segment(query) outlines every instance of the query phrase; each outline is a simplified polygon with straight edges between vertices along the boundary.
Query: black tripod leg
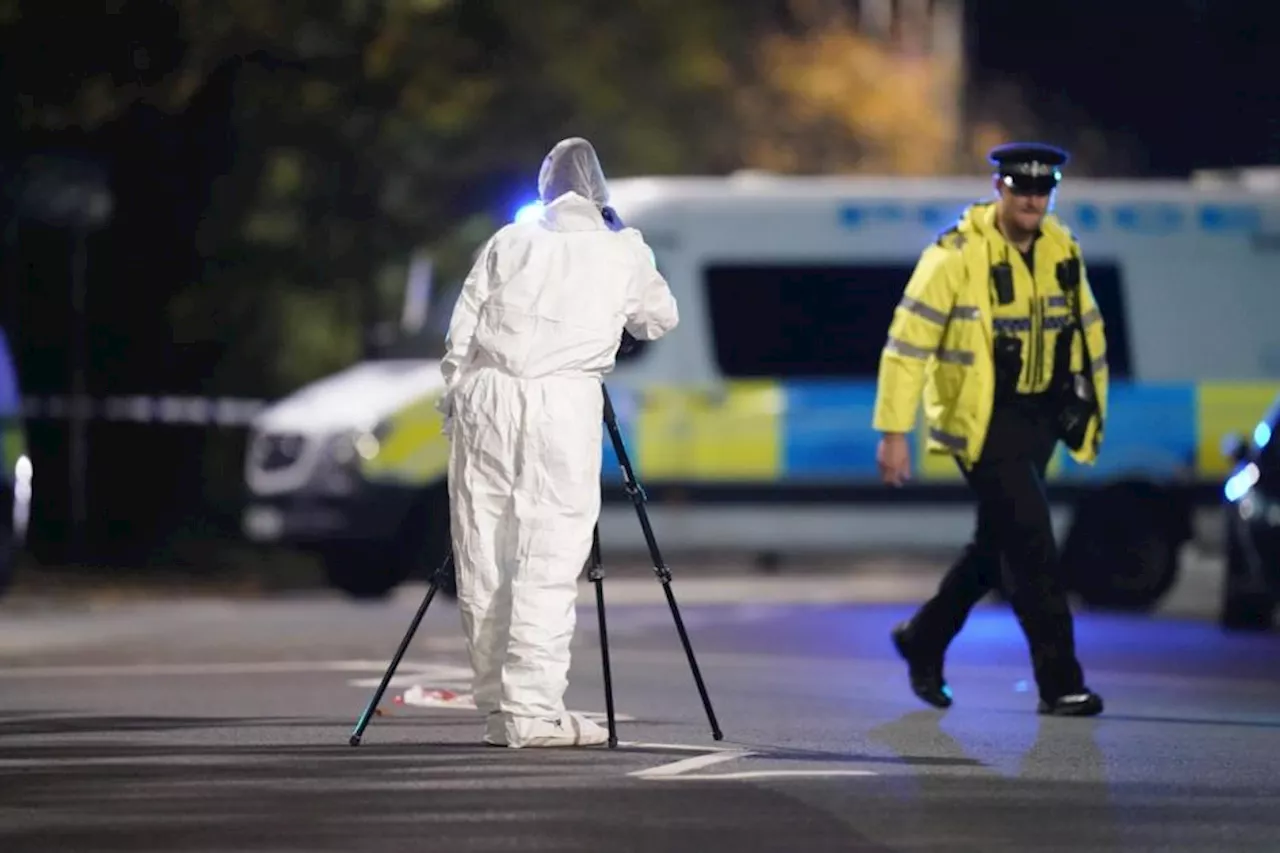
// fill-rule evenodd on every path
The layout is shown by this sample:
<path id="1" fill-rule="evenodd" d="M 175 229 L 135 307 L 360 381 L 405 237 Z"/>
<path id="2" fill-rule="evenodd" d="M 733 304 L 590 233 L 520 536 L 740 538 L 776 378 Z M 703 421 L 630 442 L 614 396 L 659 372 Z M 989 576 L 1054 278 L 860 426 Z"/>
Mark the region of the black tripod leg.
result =
<path id="1" fill-rule="evenodd" d="M 661 582 L 683 647 L 712 730 L 713 739 L 718 741 L 723 739 L 713 708 L 671 586 L 672 577 L 669 569 L 663 562 L 643 504 L 637 501 L 636 507 L 654 565 L 655 571 Z"/>
<path id="2" fill-rule="evenodd" d="M 611 749 L 617 746 L 616 722 L 614 704 L 603 585 L 604 575 L 600 550 L 599 530 L 597 525 L 593 532 L 593 540 L 589 578 L 595 585 L 599 629 L 601 648 L 605 697 L 609 737 L 608 744 Z"/>
<path id="3" fill-rule="evenodd" d="M 645 495 L 637 482 L 616 421 L 616 417 L 607 388 L 603 387 L 604 419 L 623 474 L 624 487 L 634 504 L 655 572 L 662 584 L 683 647 L 712 730 L 713 738 L 718 741 L 724 739 L 717 720 L 671 586 L 672 575 L 662 558 L 645 506 Z"/>
<path id="4" fill-rule="evenodd" d="M 348 743 L 353 747 L 359 745 L 364 731 L 371 719 L 391 679 L 420 624 L 429 606 L 436 594 L 451 564 L 451 553 L 436 572 L 421 604 L 373 696 L 359 719 Z"/>

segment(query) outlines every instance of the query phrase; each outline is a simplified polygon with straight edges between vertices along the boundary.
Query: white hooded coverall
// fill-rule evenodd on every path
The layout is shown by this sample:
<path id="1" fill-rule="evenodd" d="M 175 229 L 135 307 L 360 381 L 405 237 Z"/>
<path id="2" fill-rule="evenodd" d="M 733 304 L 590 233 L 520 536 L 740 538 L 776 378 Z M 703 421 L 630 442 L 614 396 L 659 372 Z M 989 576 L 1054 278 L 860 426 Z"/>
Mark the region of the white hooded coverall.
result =
<path id="1" fill-rule="evenodd" d="M 562 141 L 546 157 L 539 177 L 540 219 L 503 226 L 483 248 L 465 282 L 451 319 L 444 361 L 446 432 L 450 435 L 449 492 L 459 607 L 473 669 L 475 704 L 487 717 L 486 742 L 514 747 L 603 742 L 603 730 L 592 722 L 567 714 L 563 703 L 576 616 L 577 582 L 589 555 L 600 508 L 602 445 L 602 377 L 612 369 L 624 328 L 637 339 L 656 340 L 678 324 L 677 303 L 638 230 L 611 231 L 600 212 L 609 199 L 603 175 L 590 143 L 577 138 Z"/>

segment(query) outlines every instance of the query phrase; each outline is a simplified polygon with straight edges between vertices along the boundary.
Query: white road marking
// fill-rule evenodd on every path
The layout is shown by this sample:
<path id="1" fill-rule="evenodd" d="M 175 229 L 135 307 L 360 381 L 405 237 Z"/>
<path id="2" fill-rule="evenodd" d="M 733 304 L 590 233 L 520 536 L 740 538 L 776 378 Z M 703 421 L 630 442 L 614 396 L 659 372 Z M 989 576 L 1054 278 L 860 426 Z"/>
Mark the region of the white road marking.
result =
<path id="1" fill-rule="evenodd" d="M 754 754 L 745 750 L 713 752 L 682 759 L 666 764 L 629 772 L 629 776 L 648 779 L 678 777 L 682 774 L 701 769 L 718 764 L 739 759 Z"/>
<path id="2" fill-rule="evenodd" d="M 251 675 L 264 675 L 288 673 L 304 673 L 385 671 L 388 661 L 345 660 L 335 661 L 224 662 L 218 663 L 96 665 L 20 666 L 0 667 L 0 678 L 62 678 Z M 470 668 L 423 662 L 401 662 L 397 673 L 411 673 L 414 681 L 458 679 L 463 672 L 470 679 Z M 381 680 L 380 676 L 371 682 L 375 687 Z M 410 677 L 398 674 L 395 678 Z"/>
<path id="3" fill-rule="evenodd" d="M 0 769 L 28 769 L 67 766 L 75 767 L 94 766 L 144 766 L 148 765 L 171 766 L 241 766 L 247 764 L 279 764 L 279 758 L 236 755 L 226 756 L 216 756 L 177 754 L 173 755 L 74 757 L 10 758 L 0 758 Z"/>
<path id="4" fill-rule="evenodd" d="M 474 674 L 469 667 L 453 666 L 431 666 L 402 672 L 398 671 L 388 682 L 388 687 L 411 687 L 416 686 L 429 681 L 433 686 L 446 688 L 455 687 L 469 688 Z M 349 686 L 364 688 L 376 688 L 381 682 L 383 675 L 377 677 L 352 679 L 347 682 Z"/>
<path id="5" fill-rule="evenodd" d="M 665 751 L 719 752 L 736 752 L 743 751 L 738 747 L 717 747 L 705 745 L 697 745 L 643 742 L 619 741 L 619 746 L 637 749 L 649 749 Z"/>
<path id="6" fill-rule="evenodd" d="M 716 773 L 698 772 L 717 765 L 751 757 L 761 757 L 766 754 L 740 748 L 709 747 L 688 745 L 636 743 L 628 746 L 667 750 L 696 751 L 703 754 L 681 759 L 658 766 L 627 772 L 628 777 L 650 780 L 671 781 L 735 781 L 789 778 L 869 777 L 879 775 L 873 771 L 850 769 L 801 769 L 747 770 Z"/>
<path id="7" fill-rule="evenodd" d="M 834 770 L 803 769 L 799 770 L 774 770 L 742 771 L 706 774 L 702 773 L 684 774 L 668 776 L 645 776 L 641 778 L 659 779 L 663 781 L 754 780 L 772 778 L 821 778 L 844 777 L 869 777 L 879 775 L 871 771 L 859 770 Z"/>
<path id="8" fill-rule="evenodd" d="M 603 724 L 607 723 L 607 713 L 594 711 L 572 711 L 572 713 L 577 713 L 590 720 Z M 615 711 L 614 718 L 615 722 L 633 722 L 637 720 L 635 716 L 618 712 Z"/>

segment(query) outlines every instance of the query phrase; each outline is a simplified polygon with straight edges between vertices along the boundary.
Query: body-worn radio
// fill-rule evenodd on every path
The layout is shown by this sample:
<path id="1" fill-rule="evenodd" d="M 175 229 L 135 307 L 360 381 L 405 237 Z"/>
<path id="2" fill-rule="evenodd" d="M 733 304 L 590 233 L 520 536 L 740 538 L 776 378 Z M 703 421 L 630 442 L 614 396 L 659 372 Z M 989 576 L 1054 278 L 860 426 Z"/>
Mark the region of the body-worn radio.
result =
<path id="1" fill-rule="evenodd" d="M 1017 384 L 1023 368 L 1022 356 L 1023 342 L 1018 337 L 1009 335 L 996 335 L 994 342 L 993 356 L 995 375 L 996 395 L 999 400 L 1011 399 L 1017 394 Z M 990 269 L 993 297 L 998 304 L 1007 305 L 1014 301 L 1014 287 L 1012 267 L 1006 262 L 992 264 Z"/>

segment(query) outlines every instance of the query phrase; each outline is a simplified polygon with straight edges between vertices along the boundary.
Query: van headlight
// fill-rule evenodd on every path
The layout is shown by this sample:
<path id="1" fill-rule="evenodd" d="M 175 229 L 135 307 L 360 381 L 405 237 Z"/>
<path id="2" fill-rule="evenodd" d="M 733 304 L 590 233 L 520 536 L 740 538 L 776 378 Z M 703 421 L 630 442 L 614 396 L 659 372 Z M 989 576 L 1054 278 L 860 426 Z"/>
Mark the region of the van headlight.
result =
<path id="1" fill-rule="evenodd" d="M 33 466 L 29 457 L 24 454 L 19 457 L 15 465 L 14 474 L 14 492 L 13 496 L 12 525 L 15 534 L 19 539 L 24 540 L 29 526 L 31 503 L 33 495 Z"/>
<path id="2" fill-rule="evenodd" d="M 1251 489 L 1238 502 L 1238 512 L 1241 519 L 1247 522 L 1264 525 L 1270 527 L 1280 527 L 1280 502 L 1270 499 L 1256 489 Z"/>
<path id="3" fill-rule="evenodd" d="M 381 451 L 382 443 L 389 429 L 385 424 L 379 424 L 370 429 L 357 429 L 342 432 L 332 437 L 327 444 L 321 467 L 317 474 L 318 484 L 328 493 L 344 495 L 352 493 L 359 484 L 361 463 L 376 458 Z"/>

